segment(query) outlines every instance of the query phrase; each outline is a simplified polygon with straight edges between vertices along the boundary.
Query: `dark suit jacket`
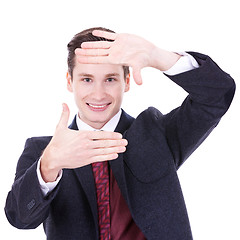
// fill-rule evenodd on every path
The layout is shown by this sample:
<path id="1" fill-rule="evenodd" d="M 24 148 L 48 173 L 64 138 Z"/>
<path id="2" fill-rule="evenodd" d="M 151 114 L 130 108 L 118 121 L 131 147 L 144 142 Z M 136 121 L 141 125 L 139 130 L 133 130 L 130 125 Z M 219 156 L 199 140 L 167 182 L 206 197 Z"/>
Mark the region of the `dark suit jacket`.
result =
<path id="1" fill-rule="evenodd" d="M 234 94 L 235 86 L 233 79 L 219 68 L 209 57 L 196 53 L 191 53 L 197 60 L 201 66 L 197 69 L 170 77 L 176 83 L 185 89 L 189 94 L 181 106 L 166 115 L 162 115 L 157 109 L 151 107 L 143 112 L 135 119 L 123 112 L 116 131 L 121 132 L 128 141 L 127 151 L 114 160 L 109 162 L 120 189 L 127 203 L 133 218 L 147 239 L 170 240 L 192 240 L 191 230 L 183 197 L 176 171 L 181 165 L 209 134 L 217 124 L 230 105 Z M 52 137 L 35 137 L 27 140 L 24 150 L 18 162 L 15 181 L 8 195 L 5 209 L 6 215 L 10 223 L 17 228 L 26 229 L 35 228 L 43 222 L 47 239 L 56 240 L 98 239 L 97 206 L 96 195 L 91 165 L 72 170 L 64 169 L 62 178 L 57 187 L 47 197 L 43 197 L 36 173 L 37 162 Z M 77 130 L 75 118 L 69 128 Z"/>

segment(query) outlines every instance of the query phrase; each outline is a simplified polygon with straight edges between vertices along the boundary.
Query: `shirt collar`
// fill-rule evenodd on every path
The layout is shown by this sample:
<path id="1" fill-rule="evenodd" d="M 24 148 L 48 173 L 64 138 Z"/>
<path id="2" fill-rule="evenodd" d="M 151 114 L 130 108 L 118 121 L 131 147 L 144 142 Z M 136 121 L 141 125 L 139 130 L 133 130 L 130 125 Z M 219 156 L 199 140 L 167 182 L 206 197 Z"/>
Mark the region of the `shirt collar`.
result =
<path id="1" fill-rule="evenodd" d="M 105 124 L 100 130 L 106 131 L 110 131 L 113 132 L 116 128 L 120 119 L 122 111 L 121 108 L 118 113 Z M 82 130 L 92 131 L 97 130 L 93 128 L 84 122 L 80 119 L 78 114 L 77 113 L 76 121 L 78 129 L 81 130 Z"/>

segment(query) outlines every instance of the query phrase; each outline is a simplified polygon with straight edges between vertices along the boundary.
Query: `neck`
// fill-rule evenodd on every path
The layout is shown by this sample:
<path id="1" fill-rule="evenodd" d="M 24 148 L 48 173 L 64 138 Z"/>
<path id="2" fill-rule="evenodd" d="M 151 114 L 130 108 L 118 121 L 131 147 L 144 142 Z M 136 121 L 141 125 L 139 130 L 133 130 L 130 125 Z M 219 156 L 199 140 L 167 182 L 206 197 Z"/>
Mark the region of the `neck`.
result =
<path id="1" fill-rule="evenodd" d="M 96 122 L 95 124 L 95 122 L 91 123 L 90 124 L 85 122 L 87 124 L 91 127 L 97 130 L 98 130 L 102 129 L 105 125 L 107 123 L 100 123 Z"/>
<path id="2" fill-rule="evenodd" d="M 78 116 L 80 115 L 78 113 L 77 121 L 78 129 L 81 130 L 90 130 L 90 131 L 95 129 L 98 130 L 110 131 L 114 131 L 116 127 L 117 126 L 121 116 L 122 111 L 120 110 L 116 115 L 112 117 L 109 121 L 105 122 L 101 122 L 97 121 L 93 122 L 86 121 Z"/>
<path id="3" fill-rule="evenodd" d="M 108 122 L 99 122 L 95 121 L 97 122 L 92 122 L 86 121 L 79 116 L 79 112 L 78 115 L 78 117 L 81 121 L 89 126 L 94 129 L 99 130 Z"/>

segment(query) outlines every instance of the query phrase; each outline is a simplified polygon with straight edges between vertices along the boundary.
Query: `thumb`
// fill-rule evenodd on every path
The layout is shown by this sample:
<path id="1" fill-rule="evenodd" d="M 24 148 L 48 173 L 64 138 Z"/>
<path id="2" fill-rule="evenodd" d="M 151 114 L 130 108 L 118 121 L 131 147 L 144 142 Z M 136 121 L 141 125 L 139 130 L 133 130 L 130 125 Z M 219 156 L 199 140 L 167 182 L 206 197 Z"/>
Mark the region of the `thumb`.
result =
<path id="1" fill-rule="evenodd" d="M 68 122 L 70 114 L 69 108 L 67 104 L 65 103 L 63 103 L 62 106 L 62 112 L 58 125 L 58 127 L 65 128 L 69 127 L 68 126 Z"/>
<path id="2" fill-rule="evenodd" d="M 141 85 L 142 84 L 141 69 L 139 68 L 134 68 L 132 69 L 133 73 L 132 71 L 134 82 L 135 80 L 136 84 Z"/>

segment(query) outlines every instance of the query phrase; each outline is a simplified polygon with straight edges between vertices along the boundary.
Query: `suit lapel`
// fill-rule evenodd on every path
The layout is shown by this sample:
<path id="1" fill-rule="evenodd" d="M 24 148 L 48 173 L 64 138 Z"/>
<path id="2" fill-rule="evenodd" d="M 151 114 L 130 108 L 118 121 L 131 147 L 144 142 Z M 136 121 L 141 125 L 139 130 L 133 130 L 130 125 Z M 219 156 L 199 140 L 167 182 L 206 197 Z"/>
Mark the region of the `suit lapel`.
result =
<path id="1" fill-rule="evenodd" d="M 127 192 L 125 179 L 124 175 L 124 171 L 123 154 L 119 154 L 119 156 L 117 159 L 110 161 L 109 162 L 111 168 L 113 172 L 115 178 L 117 182 L 123 196 L 127 202 L 128 204 L 128 196 Z M 130 126 L 134 120 L 134 118 L 133 118 L 124 111 L 122 109 L 122 114 L 119 122 L 115 130 L 115 132 L 120 132 L 118 133 L 124 134 L 126 131 Z"/>
<path id="2" fill-rule="evenodd" d="M 73 170 L 78 178 L 79 182 L 80 182 L 83 189 L 88 199 L 92 212 L 94 219 L 95 225 L 98 226 L 97 203 L 96 195 L 96 191 L 94 179 L 91 165 L 86 165 L 88 166 L 81 167 Z"/>
<path id="3" fill-rule="evenodd" d="M 98 226 L 97 206 L 96 192 L 94 179 L 91 165 L 86 165 L 88 166 L 81 167 L 73 170 L 75 173 L 88 199 L 89 203 L 90 204 L 96 226 Z M 78 130 L 78 128 L 76 122 L 76 115 L 75 117 L 69 128 L 73 130 Z"/>
<path id="4" fill-rule="evenodd" d="M 91 207 L 94 218 L 94 220 L 96 224 L 98 227 L 97 205 L 96 192 L 94 179 L 91 165 L 88 165 L 83 167 L 79 168 L 73 170 L 75 173 L 85 192 Z M 121 191 L 123 195 L 128 203 L 126 184 L 124 176 L 123 159 L 123 154 L 119 154 L 118 158 L 109 162 L 116 180 Z M 128 129 L 134 120 L 135 119 L 130 116 L 126 113 L 126 112 L 122 110 L 122 114 L 119 122 L 115 130 L 115 132 L 120 132 L 122 135 Z M 76 115 L 75 117 L 69 128 L 73 130 L 78 130 L 78 128 L 76 122 Z"/>

